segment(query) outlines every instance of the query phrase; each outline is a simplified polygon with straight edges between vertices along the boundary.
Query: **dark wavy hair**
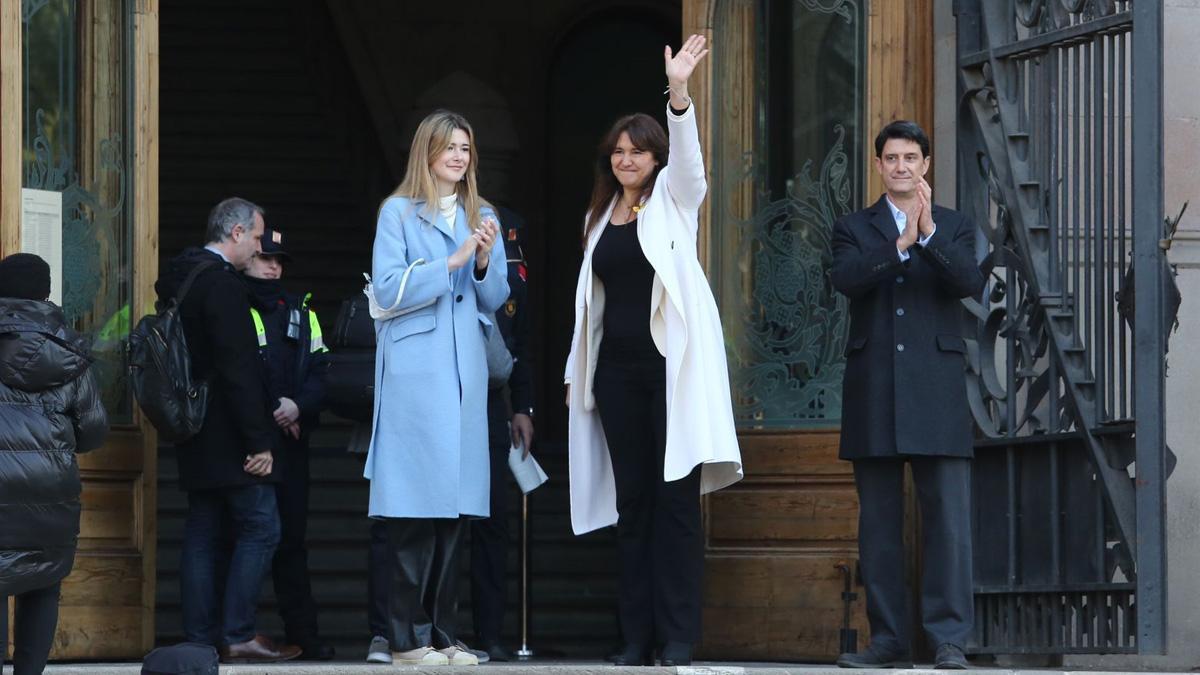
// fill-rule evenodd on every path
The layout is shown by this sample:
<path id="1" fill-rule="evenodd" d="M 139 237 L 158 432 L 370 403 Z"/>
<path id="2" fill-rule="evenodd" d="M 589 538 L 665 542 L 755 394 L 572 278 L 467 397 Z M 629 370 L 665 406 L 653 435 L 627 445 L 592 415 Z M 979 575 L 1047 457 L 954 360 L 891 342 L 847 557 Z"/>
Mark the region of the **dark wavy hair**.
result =
<path id="1" fill-rule="evenodd" d="M 585 246 L 588 237 L 616 195 L 623 189 L 612 170 L 611 157 L 622 133 L 627 133 L 634 147 L 651 153 L 657 164 L 642 187 L 642 198 L 648 198 L 653 189 L 658 174 L 667 163 L 669 143 L 667 135 L 661 124 L 651 116 L 641 113 L 637 113 L 618 118 L 597 147 L 594 184 L 589 204 L 582 240 Z"/>

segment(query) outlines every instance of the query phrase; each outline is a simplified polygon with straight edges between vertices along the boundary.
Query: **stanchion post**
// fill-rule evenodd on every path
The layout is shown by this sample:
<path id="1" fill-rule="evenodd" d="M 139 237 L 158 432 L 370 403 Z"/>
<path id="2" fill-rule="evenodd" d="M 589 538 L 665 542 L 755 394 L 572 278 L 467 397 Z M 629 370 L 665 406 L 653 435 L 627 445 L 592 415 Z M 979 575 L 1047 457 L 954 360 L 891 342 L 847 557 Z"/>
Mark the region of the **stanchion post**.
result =
<path id="1" fill-rule="evenodd" d="M 517 657 L 524 660 L 534 657 L 534 653 L 529 644 L 529 620 L 530 600 L 529 569 L 530 547 L 529 518 L 529 494 L 522 494 L 520 553 L 520 563 L 521 569 L 520 586 L 521 608 L 521 644 L 516 653 Z"/>

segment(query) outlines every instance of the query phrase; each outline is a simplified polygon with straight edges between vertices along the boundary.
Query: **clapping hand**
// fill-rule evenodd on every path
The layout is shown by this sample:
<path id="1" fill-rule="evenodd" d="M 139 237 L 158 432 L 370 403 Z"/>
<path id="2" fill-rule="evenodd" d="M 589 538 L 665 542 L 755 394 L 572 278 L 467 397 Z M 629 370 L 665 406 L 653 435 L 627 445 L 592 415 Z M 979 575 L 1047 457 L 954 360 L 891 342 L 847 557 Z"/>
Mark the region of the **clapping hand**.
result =
<path id="1" fill-rule="evenodd" d="M 486 269 L 489 263 L 491 250 L 494 246 L 499 233 L 499 224 L 493 216 L 483 218 L 479 227 L 473 232 L 472 237 L 476 242 L 475 255 L 476 269 L 481 271 Z"/>
<path id="2" fill-rule="evenodd" d="M 934 234 L 935 228 L 932 216 L 932 192 L 931 187 L 925 179 L 921 178 L 917 190 L 917 194 L 920 213 L 917 222 L 921 238 L 926 238 Z"/>
<path id="3" fill-rule="evenodd" d="M 919 199 L 916 203 L 903 211 L 906 217 L 905 222 L 905 226 L 896 242 L 897 250 L 902 253 L 915 244 L 920 236 L 919 225 L 924 210 Z"/>

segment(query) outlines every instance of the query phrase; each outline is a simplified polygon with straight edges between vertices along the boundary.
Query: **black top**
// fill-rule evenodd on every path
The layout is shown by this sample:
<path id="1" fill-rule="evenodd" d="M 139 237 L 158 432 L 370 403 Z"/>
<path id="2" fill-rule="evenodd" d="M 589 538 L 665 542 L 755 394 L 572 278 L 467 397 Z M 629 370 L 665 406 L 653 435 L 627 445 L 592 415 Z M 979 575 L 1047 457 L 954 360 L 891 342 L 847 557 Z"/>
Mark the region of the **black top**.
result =
<path id="1" fill-rule="evenodd" d="M 661 358 L 650 334 L 650 303 L 655 271 L 643 253 L 637 234 L 636 220 L 624 225 L 609 223 L 596 246 L 593 256 L 593 271 L 604 285 L 605 297 L 603 324 L 603 336 L 600 353 L 601 358 L 619 357 L 624 358 Z"/>

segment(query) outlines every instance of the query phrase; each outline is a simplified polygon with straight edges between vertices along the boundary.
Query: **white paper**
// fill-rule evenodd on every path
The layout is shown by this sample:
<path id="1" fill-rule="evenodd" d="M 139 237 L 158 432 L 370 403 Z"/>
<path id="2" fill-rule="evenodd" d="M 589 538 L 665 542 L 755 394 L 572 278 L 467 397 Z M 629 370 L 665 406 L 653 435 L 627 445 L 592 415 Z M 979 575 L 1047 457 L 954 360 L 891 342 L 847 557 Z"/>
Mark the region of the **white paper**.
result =
<path id="1" fill-rule="evenodd" d="M 527 494 L 541 485 L 548 480 L 547 475 L 533 457 L 532 453 L 523 457 L 524 453 L 522 448 L 514 446 L 510 448 L 508 460 L 509 466 L 517 483 L 523 494 Z"/>
<path id="2" fill-rule="evenodd" d="M 22 188 L 21 242 L 21 251 L 38 255 L 46 261 L 50 268 L 51 284 L 50 301 L 62 305 L 62 194 L 57 191 L 52 191 Z"/>

